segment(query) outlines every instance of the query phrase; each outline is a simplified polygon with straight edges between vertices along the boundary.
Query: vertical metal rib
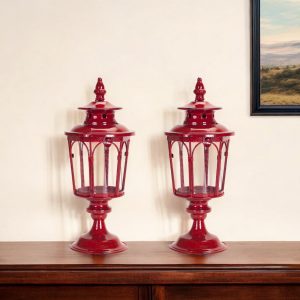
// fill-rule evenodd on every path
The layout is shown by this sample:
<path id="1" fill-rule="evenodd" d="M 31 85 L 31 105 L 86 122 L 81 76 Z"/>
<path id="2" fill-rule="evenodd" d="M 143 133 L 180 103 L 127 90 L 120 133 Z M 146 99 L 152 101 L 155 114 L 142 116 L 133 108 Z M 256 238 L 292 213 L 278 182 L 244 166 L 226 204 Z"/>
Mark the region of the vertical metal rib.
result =
<path id="1" fill-rule="evenodd" d="M 178 142 L 179 147 L 179 151 L 180 165 L 180 178 L 181 188 L 183 191 L 184 187 L 184 172 L 183 155 L 183 142 Z"/>
<path id="2" fill-rule="evenodd" d="M 125 160 L 123 173 L 122 186 L 121 190 L 124 191 L 125 187 L 126 174 L 127 170 L 127 164 L 128 158 L 129 146 L 130 140 L 128 140 L 126 144 L 126 147 L 124 155 L 125 155 Z"/>
<path id="3" fill-rule="evenodd" d="M 217 165 L 216 175 L 215 188 L 215 193 L 219 193 L 220 191 L 219 182 L 220 178 L 220 174 L 222 159 L 222 154 L 223 142 L 220 142 L 219 149 L 218 148 Z"/>
<path id="4" fill-rule="evenodd" d="M 83 143 L 81 142 L 79 142 L 79 146 L 80 162 L 80 171 L 81 183 L 81 187 L 84 187 L 85 186 L 84 173 L 84 168 L 83 151 Z"/>
<path id="5" fill-rule="evenodd" d="M 175 185 L 174 170 L 173 167 L 173 163 L 172 158 L 173 160 L 172 147 L 172 143 L 169 139 L 168 141 L 168 145 L 169 155 L 170 167 L 171 171 L 172 185 L 173 191 L 175 194 L 176 190 Z"/>
<path id="6" fill-rule="evenodd" d="M 193 161 L 193 157 L 192 144 L 193 143 L 189 142 L 188 160 L 189 174 L 189 192 L 190 194 L 194 194 L 194 178 Z"/>
<path id="7" fill-rule="evenodd" d="M 118 149 L 117 164 L 116 178 L 116 182 L 115 193 L 118 194 L 119 192 L 119 185 L 120 179 L 121 167 L 122 157 L 122 153 L 124 142 L 121 142 L 120 144 L 120 148 Z"/>
<path id="8" fill-rule="evenodd" d="M 70 162 L 71 168 L 71 172 L 72 180 L 73 190 L 75 194 L 76 189 L 75 178 L 74 172 L 73 159 L 72 148 L 74 144 L 75 143 L 73 143 L 69 140 L 68 139 L 69 153 Z"/>
<path id="9" fill-rule="evenodd" d="M 108 180 L 109 164 L 109 146 L 105 145 L 104 146 L 104 191 L 107 192 L 108 184 Z"/>
<path id="10" fill-rule="evenodd" d="M 224 165 L 223 176 L 222 180 L 221 191 L 224 191 L 225 181 L 226 176 L 227 162 L 228 158 L 229 142 L 231 141 L 227 140 L 229 141 L 225 142 L 225 154 L 224 152 L 225 160 Z"/>
<path id="11" fill-rule="evenodd" d="M 204 145 L 204 182 L 203 193 L 207 193 L 208 181 L 208 171 L 209 155 L 209 147 L 211 146 Z"/>
<path id="12" fill-rule="evenodd" d="M 91 194 L 95 193 L 94 192 L 94 170 L 93 166 L 94 154 L 92 143 L 93 142 L 89 142 L 89 174 L 90 191 Z"/>

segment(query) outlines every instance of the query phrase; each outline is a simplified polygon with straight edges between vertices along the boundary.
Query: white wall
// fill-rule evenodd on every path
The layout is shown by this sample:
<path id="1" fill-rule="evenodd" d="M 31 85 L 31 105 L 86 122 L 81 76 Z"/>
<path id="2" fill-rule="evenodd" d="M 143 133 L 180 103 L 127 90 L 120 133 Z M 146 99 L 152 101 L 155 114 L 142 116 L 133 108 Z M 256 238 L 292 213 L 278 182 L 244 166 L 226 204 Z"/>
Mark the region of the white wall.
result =
<path id="1" fill-rule="evenodd" d="M 113 209 L 107 220 L 110 229 L 125 240 L 171 240 L 187 229 L 188 219 L 185 209 L 187 201 L 172 196 L 164 131 L 183 121 L 183 113 L 175 109 L 193 98 L 192 93 L 197 76 L 202 76 L 207 89 L 207 99 L 225 109 L 217 113 L 217 120 L 237 132 L 232 141 L 225 197 L 211 201 L 212 212 L 207 219 L 209 229 L 225 240 L 300 240 L 300 211 L 299 188 L 300 146 L 299 117 L 249 117 L 250 87 L 250 9 L 248 0 L 142 0 L 80 0 L 2 0 L 0 4 L 0 66 L 1 136 L 0 159 L 1 164 L 0 183 L 0 240 L 71 240 L 87 229 L 89 216 L 84 212 L 87 202 L 72 195 L 65 131 L 84 120 L 84 113 L 75 109 L 93 99 L 93 90 L 97 76 L 103 76 L 108 100 L 125 109 L 117 113 L 117 120 L 137 132 L 132 139 L 126 195 L 110 202 Z"/>

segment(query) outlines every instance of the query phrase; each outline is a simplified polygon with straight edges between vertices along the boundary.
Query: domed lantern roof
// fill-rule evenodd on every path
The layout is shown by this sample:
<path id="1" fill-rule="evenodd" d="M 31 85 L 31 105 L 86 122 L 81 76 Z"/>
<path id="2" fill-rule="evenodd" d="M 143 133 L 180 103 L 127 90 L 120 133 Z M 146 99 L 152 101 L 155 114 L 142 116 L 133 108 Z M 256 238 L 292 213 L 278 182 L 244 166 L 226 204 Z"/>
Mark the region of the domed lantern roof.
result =
<path id="1" fill-rule="evenodd" d="M 182 107 L 177 108 L 186 111 L 186 118 L 183 125 L 178 125 L 176 126 L 166 133 L 167 136 L 176 139 L 181 139 L 185 140 L 196 139 L 201 138 L 201 136 L 208 136 L 215 137 L 230 136 L 234 134 L 232 131 L 230 131 L 224 126 L 218 123 L 217 122 L 214 117 L 214 111 L 222 109 L 219 107 L 217 107 L 206 101 L 205 100 L 204 96 L 206 92 L 204 85 L 201 78 L 198 77 L 194 92 L 196 96 L 195 100 Z"/>
<path id="2" fill-rule="evenodd" d="M 121 107 L 117 107 L 105 100 L 105 96 L 106 92 L 102 79 L 98 77 L 98 81 L 95 88 L 94 92 L 96 96 L 95 100 L 86 105 L 78 108 L 87 111 L 87 116 L 85 121 L 83 125 L 76 126 L 66 133 L 69 137 L 75 138 L 84 138 L 84 140 L 97 139 L 106 136 L 106 137 L 113 136 L 117 140 L 123 137 L 128 136 L 134 135 L 134 132 L 128 130 L 125 126 L 118 123 L 115 119 L 115 111 L 121 109 Z"/>

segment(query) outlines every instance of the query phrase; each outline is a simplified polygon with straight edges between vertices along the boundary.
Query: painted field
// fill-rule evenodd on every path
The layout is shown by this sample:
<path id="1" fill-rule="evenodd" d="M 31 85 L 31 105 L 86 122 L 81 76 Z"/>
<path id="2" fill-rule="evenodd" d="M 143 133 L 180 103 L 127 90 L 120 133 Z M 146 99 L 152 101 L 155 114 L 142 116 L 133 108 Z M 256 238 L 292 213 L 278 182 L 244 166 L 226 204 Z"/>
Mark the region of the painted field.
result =
<path id="1" fill-rule="evenodd" d="M 293 65 L 289 66 L 275 66 L 269 67 L 265 66 L 261 68 L 261 105 L 300 105 L 300 65 Z"/>

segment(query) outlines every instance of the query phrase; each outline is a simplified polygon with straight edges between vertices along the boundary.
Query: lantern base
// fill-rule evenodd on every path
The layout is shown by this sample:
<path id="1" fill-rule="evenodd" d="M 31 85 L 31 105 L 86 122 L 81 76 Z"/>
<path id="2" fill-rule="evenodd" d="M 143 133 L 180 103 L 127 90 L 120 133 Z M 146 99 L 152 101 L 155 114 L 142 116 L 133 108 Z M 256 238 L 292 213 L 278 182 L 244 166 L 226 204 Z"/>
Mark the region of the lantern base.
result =
<path id="1" fill-rule="evenodd" d="M 91 230 L 87 233 L 83 235 L 75 242 L 71 246 L 72 250 L 88 254 L 92 254 L 99 255 L 116 253 L 124 251 L 128 249 L 127 245 L 119 240 L 119 238 L 106 230 L 105 220 L 106 216 L 111 210 L 107 203 L 109 199 L 104 199 L 102 200 L 90 200 L 90 205 L 87 210 L 91 215 L 94 221 Z"/>
<path id="2" fill-rule="evenodd" d="M 76 251 L 88 254 L 100 255 L 116 253 L 124 251 L 128 249 L 127 245 L 119 240 L 120 239 L 116 236 L 107 232 L 106 234 L 97 236 L 93 235 L 90 231 L 89 233 L 82 235 L 78 240 L 71 244 L 70 248 L 75 251 Z"/>
<path id="3" fill-rule="evenodd" d="M 172 243 L 169 247 L 173 250 L 183 253 L 188 254 L 202 255 L 215 253 L 223 251 L 228 247 L 219 240 L 217 236 L 211 234 L 206 230 L 205 221 L 206 216 L 211 210 L 207 203 L 211 199 L 207 198 L 208 199 L 195 199 L 189 200 L 190 204 L 186 211 L 190 213 L 193 220 L 193 224 L 191 230 L 186 234 L 181 236 L 176 242 Z"/>
<path id="4" fill-rule="evenodd" d="M 175 251 L 186 254 L 203 255 L 215 253 L 223 251 L 228 248 L 224 243 L 219 240 L 215 235 L 208 233 L 202 236 L 194 235 L 190 232 L 180 237 L 177 241 L 170 244 L 169 248 Z"/>

